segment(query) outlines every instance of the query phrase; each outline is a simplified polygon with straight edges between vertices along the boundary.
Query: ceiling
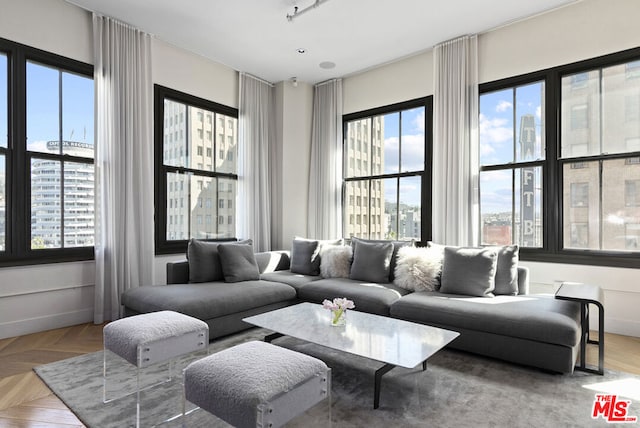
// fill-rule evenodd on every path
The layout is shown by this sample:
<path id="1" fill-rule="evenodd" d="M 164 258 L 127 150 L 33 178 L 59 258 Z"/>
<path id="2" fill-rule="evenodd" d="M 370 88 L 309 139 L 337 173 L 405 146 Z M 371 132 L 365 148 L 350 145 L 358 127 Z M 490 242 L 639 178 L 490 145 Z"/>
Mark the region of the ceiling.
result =
<path id="1" fill-rule="evenodd" d="M 319 5 L 300 14 L 290 22 L 285 18 L 298 6 L 299 12 L 314 4 L 317 0 L 192 0 L 186 1 L 164 0 L 66 0 L 85 9 L 117 18 L 176 46 L 206 57 L 240 71 L 247 72 L 272 82 L 282 81 L 295 77 L 300 81 L 314 83 L 336 77 L 342 77 L 430 49 L 438 43 L 467 34 L 480 33 L 496 27 L 572 3 L 576 0 L 320 0 Z M 332 62 L 336 67 L 328 69 L 319 66 L 324 62 Z M 301 47 L 306 53 L 297 53 Z"/>

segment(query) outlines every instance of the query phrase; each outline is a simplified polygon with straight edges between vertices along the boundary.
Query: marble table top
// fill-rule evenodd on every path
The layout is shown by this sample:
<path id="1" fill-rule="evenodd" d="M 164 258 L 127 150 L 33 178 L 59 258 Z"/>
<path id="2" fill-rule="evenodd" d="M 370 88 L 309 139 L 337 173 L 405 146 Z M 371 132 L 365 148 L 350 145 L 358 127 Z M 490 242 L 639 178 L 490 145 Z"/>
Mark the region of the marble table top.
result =
<path id="1" fill-rule="evenodd" d="M 245 322 L 299 339 L 374 360 L 408 368 L 412 368 L 425 361 L 457 337 L 459 333 L 439 328 L 353 310 L 347 311 L 345 326 L 330 326 L 331 312 L 318 304 L 302 303 L 295 305 L 253 316 L 243 319 Z"/>

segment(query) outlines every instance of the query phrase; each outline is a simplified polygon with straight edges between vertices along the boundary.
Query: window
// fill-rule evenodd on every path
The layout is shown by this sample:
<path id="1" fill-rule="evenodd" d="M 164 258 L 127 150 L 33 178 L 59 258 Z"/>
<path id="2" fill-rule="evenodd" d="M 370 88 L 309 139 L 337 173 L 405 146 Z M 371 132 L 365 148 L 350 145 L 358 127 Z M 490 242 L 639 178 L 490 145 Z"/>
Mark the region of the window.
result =
<path id="1" fill-rule="evenodd" d="M 93 66 L 0 39 L 0 265 L 44 263 L 58 261 L 84 260 L 93 258 L 94 232 L 94 89 Z M 13 120 L 13 126 L 9 127 L 9 120 Z"/>
<path id="2" fill-rule="evenodd" d="M 502 245 L 517 244 L 523 247 L 543 247 L 542 207 L 543 189 L 542 167 L 545 159 L 545 122 L 542 114 L 545 108 L 545 81 L 534 81 L 494 91 L 482 93 L 480 97 L 479 137 L 480 151 L 480 196 L 481 218 L 481 243 L 489 245 Z"/>
<path id="3" fill-rule="evenodd" d="M 637 246 L 640 220 L 640 112 L 640 80 L 638 76 L 640 47 L 626 51 L 481 85 L 480 91 L 480 198 L 482 224 L 482 242 L 486 244 L 520 244 L 520 258 L 527 260 L 629 267 L 636 267 L 640 250 Z"/>
<path id="4" fill-rule="evenodd" d="M 230 206 L 225 209 L 221 193 L 226 189 L 232 190 L 225 197 L 235 197 L 233 182 L 237 181 L 237 164 L 226 161 L 226 150 L 238 150 L 235 139 L 231 140 L 231 145 L 220 151 L 216 146 L 219 141 L 202 145 L 200 128 L 197 137 L 190 129 L 206 117 L 216 117 L 211 122 L 207 121 L 215 136 L 225 129 L 214 129 L 221 124 L 237 127 L 237 110 L 157 85 L 155 89 L 156 165 L 156 253 L 170 253 L 185 250 L 189 238 L 208 239 L 227 239 L 235 236 L 235 222 L 225 221 L 225 216 L 233 217 L 235 213 L 229 213 Z M 170 140 L 163 138 L 165 129 L 171 128 L 170 118 L 176 115 L 187 118 L 176 125 L 184 138 L 177 140 Z M 185 190 L 179 194 L 180 205 L 168 203 L 169 199 L 167 189 L 178 188 Z M 220 153 L 205 170 L 203 163 L 197 161 L 206 152 L 208 156 Z M 178 214 L 185 220 L 178 223 L 167 222 L 168 218 Z M 175 157 L 176 149 L 185 155 Z M 212 204 L 212 199 L 221 201 L 220 205 Z"/>
<path id="5" fill-rule="evenodd" d="M 430 238 L 430 224 L 424 224 L 422 220 L 423 209 L 430 213 L 430 195 L 426 172 L 430 158 L 430 147 L 427 143 L 431 137 L 431 97 L 348 115 L 343 118 L 344 130 L 343 199 L 344 203 L 343 228 L 345 236 L 375 239 L 414 239 L 419 241 Z"/>
<path id="6" fill-rule="evenodd" d="M 640 223 L 640 213 L 637 209 L 638 199 L 636 191 L 640 178 L 640 167 L 628 162 L 638 155 L 639 147 L 633 142 L 640 128 L 640 117 L 637 113 L 640 90 L 640 79 L 629 79 L 630 61 L 621 63 L 600 65 L 589 69 L 589 89 L 584 93 L 577 93 L 569 88 L 576 73 L 568 72 L 560 75 L 561 100 L 560 145 L 559 159 L 563 167 L 562 183 L 565 190 L 569 190 L 569 201 L 565 196 L 563 207 L 563 235 L 565 248 L 603 251 L 625 251 L 630 249 L 627 224 Z M 573 108 L 569 118 L 564 114 L 568 106 L 583 105 L 584 109 L 595 113 L 581 117 L 588 131 L 576 130 Z M 584 223 L 588 234 L 581 234 L 581 240 L 574 239 L 574 226 L 576 222 Z M 582 152 L 577 155 L 571 147 L 577 142 L 586 143 Z M 580 162 L 589 167 L 579 170 L 572 167 L 577 161 L 575 156 L 581 156 Z"/>

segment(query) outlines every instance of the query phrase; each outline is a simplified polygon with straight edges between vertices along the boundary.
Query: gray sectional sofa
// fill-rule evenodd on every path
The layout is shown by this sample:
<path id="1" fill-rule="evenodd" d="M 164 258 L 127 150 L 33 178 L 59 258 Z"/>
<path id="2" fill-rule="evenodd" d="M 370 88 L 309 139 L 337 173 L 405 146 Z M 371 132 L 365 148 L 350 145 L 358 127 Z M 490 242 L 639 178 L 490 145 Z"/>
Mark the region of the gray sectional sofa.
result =
<path id="1" fill-rule="evenodd" d="M 325 299 L 346 297 L 354 301 L 357 310 L 440 327 L 460 332 L 460 336 L 448 346 L 454 348 L 554 372 L 572 373 L 579 350 L 581 328 L 580 323 L 580 308 L 577 303 L 561 300 L 545 295 L 532 295 L 528 293 L 528 270 L 522 266 L 516 267 L 518 295 L 497 295 L 491 298 L 448 293 L 440 291 L 411 291 L 400 287 L 389 281 L 372 282 L 346 278 L 323 278 L 319 275 L 297 273 L 290 270 L 292 261 L 288 252 L 275 251 L 254 254 L 259 270 L 259 279 L 234 282 L 217 281 L 190 283 L 189 261 L 167 263 L 167 285 L 146 286 L 128 290 L 121 296 L 126 316 L 162 310 L 173 310 L 207 321 L 212 339 L 252 327 L 241 320 L 245 317 L 304 301 L 320 303 Z"/>

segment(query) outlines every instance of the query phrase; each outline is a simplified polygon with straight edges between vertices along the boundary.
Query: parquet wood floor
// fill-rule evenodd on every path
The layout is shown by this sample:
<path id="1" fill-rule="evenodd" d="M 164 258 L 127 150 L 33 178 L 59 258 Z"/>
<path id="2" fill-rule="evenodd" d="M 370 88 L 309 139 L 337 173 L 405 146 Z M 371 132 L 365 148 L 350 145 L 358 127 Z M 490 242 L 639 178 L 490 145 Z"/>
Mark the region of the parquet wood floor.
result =
<path id="1" fill-rule="evenodd" d="M 0 340 L 0 428 L 78 428 L 84 426 L 76 417 L 47 387 L 31 369 L 36 366 L 92 352 L 102 349 L 102 330 L 104 325 L 83 324 L 76 326 Z M 640 375 L 640 338 L 606 333 L 605 338 L 605 368 L 623 371 Z M 597 347 L 589 345 L 587 355 L 587 361 L 593 364 L 597 362 Z"/>

